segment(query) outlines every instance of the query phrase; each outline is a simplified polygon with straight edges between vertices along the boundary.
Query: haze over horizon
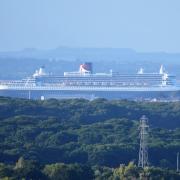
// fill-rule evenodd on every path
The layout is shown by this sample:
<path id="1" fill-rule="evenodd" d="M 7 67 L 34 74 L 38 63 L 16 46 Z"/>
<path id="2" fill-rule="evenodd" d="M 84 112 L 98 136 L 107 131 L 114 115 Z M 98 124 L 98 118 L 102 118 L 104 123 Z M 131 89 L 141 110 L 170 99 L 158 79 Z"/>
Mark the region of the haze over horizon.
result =
<path id="1" fill-rule="evenodd" d="M 18 0 L 14 1 L 6 0 L 0 0 L 0 20 L 1 24 L 0 33 L 0 51 L 12 51 L 21 50 L 27 48 L 50 49 L 56 48 L 60 46 L 73 47 L 92 47 L 99 48 L 103 47 L 116 48 L 130 48 L 140 52 L 170 52 L 168 53 L 180 52 L 180 38 L 179 34 L 180 30 L 180 26 L 178 22 L 180 15 L 180 1 L 176 0 L 171 1 L 167 0 L 161 0 L 157 1 L 153 0 L 149 1 L 137 0 L 138 1 L 125 0 L 127 1 L 119 0 L 106 1 L 100 0 L 75 0 L 54 0 L 50 1 L 46 0 L 34 0 L 28 1 Z"/>

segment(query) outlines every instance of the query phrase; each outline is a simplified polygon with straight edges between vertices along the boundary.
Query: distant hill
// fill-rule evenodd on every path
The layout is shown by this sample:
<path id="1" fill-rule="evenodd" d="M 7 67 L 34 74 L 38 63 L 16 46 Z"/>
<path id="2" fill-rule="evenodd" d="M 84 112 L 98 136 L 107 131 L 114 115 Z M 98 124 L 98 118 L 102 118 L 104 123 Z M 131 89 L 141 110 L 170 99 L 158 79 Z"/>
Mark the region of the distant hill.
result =
<path id="1" fill-rule="evenodd" d="M 59 48 L 47 50 L 40 50 L 32 48 L 21 50 L 23 51 L 5 52 L 0 52 L 0 78 L 22 78 L 25 76 L 31 75 L 35 70 L 37 68 L 45 64 L 48 72 L 51 72 L 61 74 L 65 71 L 74 71 L 78 69 L 79 64 L 86 61 L 90 61 L 94 63 L 94 71 L 102 72 L 106 72 L 112 69 L 115 71 L 119 71 L 123 73 L 129 72 L 136 73 L 141 66 L 148 72 L 157 72 L 161 64 L 164 64 L 168 72 L 176 74 L 180 80 L 180 70 L 179 72 L 180 64 L 180 53 L 171 53 L 159 52 L 145 53 L 137 52 L 132 49 L 124 48 L 77 48 L 59 47 Z"/>
<path id="2" fill-rule="evenodd" d="M 21 51 L 18 51 L 0 52 L 0 57 L 21 58 L 38 58 L 36 59 L 48 58 L 63 59 L 71 61 L 73 60 L 86 58 L 84 59 L 93 61 L 102 60 L 118 60 L 118 58 L 123 58 L 128 59 L 136 55 L 136 53 L 134 50 L 126 48 L 73 48 L 63 47 L 59 47 L 59 48 L 47 50 L 40 50 L 32 48 L 28 48 Z"/>

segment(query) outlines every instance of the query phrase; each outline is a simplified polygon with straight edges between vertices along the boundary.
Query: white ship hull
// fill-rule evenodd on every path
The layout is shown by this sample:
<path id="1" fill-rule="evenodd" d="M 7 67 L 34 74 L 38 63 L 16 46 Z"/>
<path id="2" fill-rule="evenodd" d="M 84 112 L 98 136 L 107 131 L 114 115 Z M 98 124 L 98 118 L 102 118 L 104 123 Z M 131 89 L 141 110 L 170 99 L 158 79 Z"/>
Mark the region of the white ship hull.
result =
<path id="1" fill-rule="evenodd" d="M 138 92 L 153 92 L 151 91 L 157 92 L 155 91 L 159 92 L 174 91 L 179 91 L 180 89 L 180 87 L 172 86 L 168 86 L 150 87 L 106 87 L 98 86 L 100 87 L 86 86 L 49 86 L 18 86 L 20 87 L 14 86 L 7 86 L 1 85 L 0 88 L 0 90 L 12 90 L 23 91 L 21 90 L 30 91 L 72 91 L 70 90 L 77 91 L 115 91 L 119 92 L 123 91 Z"/>
<path id="2" fill-rule="evenodd" d="M 79 98 L 92 99 L 96 98 L 117 99 L 123 99 L 138 100 L 149 99 L 149 100 L 153 99 L 180 100 L 180 88 L 176 87 L 142 87 L 108 87 L 39 87 L 41 86 L 33 87 L 2 87 L 1 85 L 0 92 L 0 96 L 5 96 L 22 98 L 33 99 L 44 99 L 55 98 L 59 99 L 68 98 Z"/>

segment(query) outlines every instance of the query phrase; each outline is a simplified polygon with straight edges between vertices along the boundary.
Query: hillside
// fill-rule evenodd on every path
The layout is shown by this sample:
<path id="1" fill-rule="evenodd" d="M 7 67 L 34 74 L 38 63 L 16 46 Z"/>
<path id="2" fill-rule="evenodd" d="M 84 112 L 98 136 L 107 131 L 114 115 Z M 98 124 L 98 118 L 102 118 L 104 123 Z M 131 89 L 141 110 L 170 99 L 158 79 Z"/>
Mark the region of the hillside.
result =
<path id="1" fill-rule="evenodd" d="M 32 101 L 19 99 L 0 98 L 0 161 L 6 163 L 15 163 L 22 155 L 24 158 L 36 160 L 43 164 L 60 162 L 67 163 L 79 163 L 93 165 L 97 165 L 113 167 L 117 167 L 123 163 L 128 164 L 128 162 L 133 161 L 137 163 L 139 143 L 138 128 L 138 120 L 144 113 L 149 119 L 150 128 L 149 133 L 149 160 L 151 165 L 164 167 L 175 168 L 176 153 L 180 148 L 180 127 L 180 111 L 180 103 L 152 103 L 125 101 L 108 101 L 104 99 L 98 99 L 93 101 L 89 101 L 81 99 L 63 100 Z"/>
<path id="2" fill-rule="evenodd" d="M 148 53 L 136 52 L 135 50 L 126 48 L 78 48 L 61 47 L 49 50 L 29 49 L 25 49 L 21 51 L 7 52 L 0 52 L 0 75 L 1 79 L 21 79 L 28 76 L 32 75 L 36 69 L 44 65 L 46 68 L 47 72 L 50 72 L 54 74 L 62 74 L 66 71 L 75 71 L 79 69 L 79 65 L 84 62 L 93 62 L 94 66 L 93 65 L 94 72 L 109 72 L 110 69 L 123 73 L 136 73 L 140 68 L 144 68 L 145 72 L 159 72 L 160 65 L 163 64 L 165 67 L 168 73 L 176 75 L 178 80 L 180 79 L 180 71 L 179 73 L 180 64 L 179 60 L 180 58 L 180 54 L 176 53 L 154 52 Z"/>

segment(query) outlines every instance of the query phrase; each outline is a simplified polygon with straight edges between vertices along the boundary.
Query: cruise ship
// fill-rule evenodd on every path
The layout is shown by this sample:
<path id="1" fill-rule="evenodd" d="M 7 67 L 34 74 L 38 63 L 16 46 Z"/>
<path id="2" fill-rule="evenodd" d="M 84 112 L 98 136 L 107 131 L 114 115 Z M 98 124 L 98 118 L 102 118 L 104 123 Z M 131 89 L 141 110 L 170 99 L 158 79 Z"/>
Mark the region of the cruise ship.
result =
<path id="1" fill-rule="evenodd" d="M 177 84 L 175 75 L 170 74 L 166 72 L 163 66 L 161 66 L 159 72 L 155 73 L 145 73 L 143 67 L 135 73 L 131 73 L 123 74 L 119 72 L 115 72 L 111 70 L 109 73 L 94 73 L 92 63 L 88 62 L 80 65 L 79 70 L 74 72 L 65 72 L 61 75 L 55 75 L 51 73 L 46 73 L 44 67 L 42 67 L 38 70 L 36 70 L 34 74 L 28 77 L 21 80 L 0 80 L 0 96 L 14 97 L 32 99 L 40 99 L 42 100 L 52 98 L 62 99 L 71 98 L 83 98 L 91 100 L 96 98 L 117 99 L 142 100 L 180 100 L 180 88 Z"/>

